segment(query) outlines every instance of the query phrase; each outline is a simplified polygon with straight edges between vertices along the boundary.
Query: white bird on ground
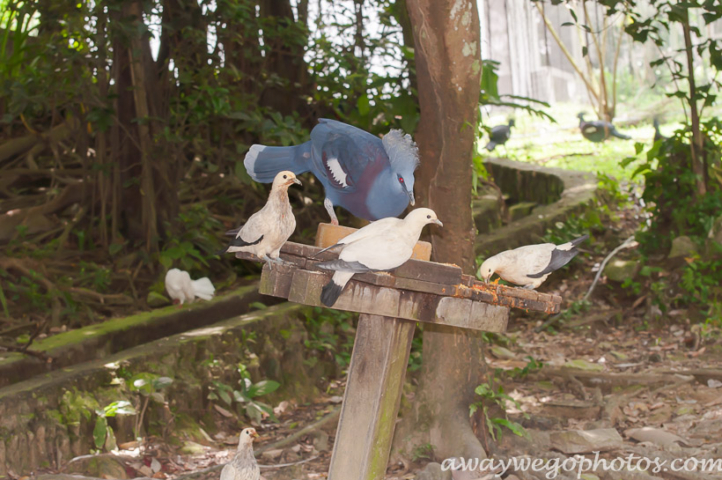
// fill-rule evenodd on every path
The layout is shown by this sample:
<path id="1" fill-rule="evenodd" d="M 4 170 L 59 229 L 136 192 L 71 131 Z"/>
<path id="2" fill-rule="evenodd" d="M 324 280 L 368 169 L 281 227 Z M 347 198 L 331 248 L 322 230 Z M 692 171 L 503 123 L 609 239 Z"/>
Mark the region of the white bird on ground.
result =
<path id="1" fill-rule="evenodd" d="M 253 451 L 253 440 L 259 436 L 254 428 L 246 428 L 241 432 L 236 453 L 234 457 L 221 471 L 220 480 L 258 480 L 261 478 L 259 465 L 258 467 Z"/>
<path id="2" fill-rule="evenodd" d="M 283 263 L 278 258 L 282 247 L 295 230 L 296 222 L 289 200 L 288 193 L 289 186 L 295 184 L 302 185 L 293 172 L 283 171 L 277 174 L 273 182 L 268 201 L 264 207 L 249 218 L 245 225 L 240 228 L 229 245 L 222 253 L 231 252 L 248 252 L 254 254 L 261 259 L 267 262 L 270 266 L 274 263 Z"/>
<path id="3" fill-rule="evenodd" d="M 552 243 L 541 244 L 525 246 L 502 252 L 485 260 L 479 270 L 479 275 L 488 283 L 491 276 L 495 273 L 504 280 L 524 287 L 528 289 L 536 289 L 543 283 L 552 272 L 562 267 L 572 260 L 578 253 L 577 246 L 587 239 L 588 234 L 566 243 L 558 246 Z"/>
<path id="4" fill-rule="evenodd" d="M 321 300 L 323 304 L 330 307 L 334 305 L 346 285 L 354 274 L 372 271 L 387 271 L 399 267 L 411 258 L 415 246 L 425 225 L 432 223 L 443 226 L 432 209 L 420 208 L 410 212 L 404 219 L 390 217 L 376 221 L 358 230 L 324 251 L 337 246 L 344 246 L 337 260 L 320 263 L 316 266 L 322 269 L 335 271 L 331 281 L 322 288 Z"/>
<path id="5" fill-rule="evenodd" d="M 165 286 L 168 293 L 174 304 L 178 304 L 183 305 L 185 302 L 192 303 L 196 297 L 206 300 L 211 300 L 215 292 L 215 288 L 207 276 L 197 280 L 192 280 L 188 272 L 175 268 L 168 271 L 165 278 Z"/>

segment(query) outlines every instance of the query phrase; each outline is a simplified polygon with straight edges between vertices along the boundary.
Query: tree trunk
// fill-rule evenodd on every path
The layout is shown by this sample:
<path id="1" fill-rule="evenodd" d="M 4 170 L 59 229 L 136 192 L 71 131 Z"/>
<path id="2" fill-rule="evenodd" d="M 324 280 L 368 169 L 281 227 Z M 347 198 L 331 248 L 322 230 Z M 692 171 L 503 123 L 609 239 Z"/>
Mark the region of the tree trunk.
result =
<path id="1" fill-rule="evenodd" d="M 474 268 L 474 227 L 471 214 L 472 158 L 478 114 L 478 99 L 481 74 L 479 20 L 475 0 L 407 0 L 415 41 L 415 56 L 421 117 L 416 137 L 421 159 L 415 191 L 420 204 L 433 209 L 444 224 L 444 229 L 430 229 L 434 260 L 458 265 L 469 274 Z M 409 443 L 405 436 L 413 442 L 431 443 L 438 459 L 456 456 L 485 458 L 484 451 L 472 430 L 469 418 L 469 406 L 473 401 L 475 387 L 482 381 L 482 342 L 477 332 L 433 325 L 424 326 L 422 379 L 415 412 L 402 423 L 413 423 L 410 428 L 401 428 L 397 441 Z M 414 432 L 416 438 L 412 439 L 404 432 Z"/>
<path id="2" fill-rule="evenodd" d="M 114 86 L 117 94 L 116 107 L 118 122 L 112 133 L 113 152 L 118 160 L 119 190 L 113 198 L 122 220 L 122 227 L 125 237 L 136 242 L 143 241 L 148 252 L 156 250 L 158 241 L 163 235 L 163 225 L 171 221 L 177 215 L 177 176 L 173 173 L 179 169 L 173 167 L 173 155 L 158 154 L 153 136 L 158 133 L 159 128 L 151 118 L 161 111 L 159 103 L 159 75 L 150 57 L 148 36 L 137 34 L 145 30 L 136 25 L 130 31 L 130 38 L 118 33 L 113 40 L 113 60 Z M 142 10 L 140 1 L 123 2 L 121 12 L 111 13 L 113 22 L 142 22 Z"/>
<path id="3" fill-rule="evenodd" d="M 286 28 L 280 28 L 286 24 L 291 27 L 295 22 L 290 0 L 260 0 L 260 14 L 270 27 L 263 30 L 264 43 L 267 47 L 266 68 L 269 74 L 275 73 L 288 84 L 283 86 L 272 86 L 265 89 L 260 98 L 260 104 L 271 108 L 285 114 L 290 114 L 302 108 L 303 104 L 301 96 L 305 91 L 308 76 L 306 63 L 303 57 L 306 43 L 306 35 L 299 36 L 291 43 L 286 32 Z"/>
<path id="4" fill-rule="evenodd" d="M 691 30 L 689 22 L 688 11 L 685 7 L 681 9 L 685 12 L 685 18 L 682 23 L 686 54 L 689 90 L 690 118 L 693 137 L 690 147 L 691 148 L 692 170 L 695 175 L 696 185 L 696 192 L 699 199 L 706 194 L 706 171 L 704 155 L 704 143 L 700 126 L 700 118 L 697 103 L 697 99 L 693 53 L 693 46 L 691 38 Z"/>

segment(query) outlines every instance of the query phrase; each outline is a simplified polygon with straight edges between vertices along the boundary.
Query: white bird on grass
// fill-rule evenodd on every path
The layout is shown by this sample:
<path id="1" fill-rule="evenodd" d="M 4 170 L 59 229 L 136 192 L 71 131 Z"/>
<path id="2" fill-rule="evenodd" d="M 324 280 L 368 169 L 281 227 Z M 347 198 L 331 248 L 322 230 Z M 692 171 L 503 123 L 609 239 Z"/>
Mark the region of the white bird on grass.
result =
<path id="1" fill-rule="evenodd" d="M 274 263 L 284 263 L 279 259 L 280 249 L 296 229 L 296 221 L 289 201 L 288 192 L 289 185 L 295 184 L 302 185 L 293 172 L 283 171 L 277 174 L 273 182 L 269 197 L 265 206 L 249 218 L 245 225 L 240 228 L 229 245 L 222 253 L 231 252 L 250 252 L 268 263 L 269 267 Z"/>
<path id="2" fill-rule="evenodd" d="M 337 260 L 320 263 L 316 266 L 322 269 L 335 271 L 331 281 L 322 288 L 321 302 L 329 308 L 334 305 L 348 282 L 354 274 L 372 271 L 387 271 L 399 267 L 411 258 L 415 246 L 425 225 L 432 223 L 443 226 L 432 209 L 420 208 L 410 212 L 403 220 L 392 217 L 379 220 L 360 229 L 323 251 L 339 246 L 344 246 Z"/>
<path id="3" fill-rule="evenodd" d="M 207 276 L 197 280 L 192 280 L 188 272 L 175 268 L 168 271 L 165 278 L 165 286 L 168 293 L 174 304 L 183 305 L 185 302 L 192 303 L 196 297 L 206 300 L 211 300 L 215 292 L 215 288 Z"/>
<path id="4" fill-rule="evenodd" d="M 236 453 L 234 457 L 221 471 L 220 480 L 258 480 L 261 478 L 260 469 L 256 461 L 253 451 L 253 440 L 259 436 L 254 428 L 246 428 L 241 432 Z"/>
<path id="5" fill-rule="evenodd" d="M 572 260 L 578 253 L 577 246 L 587 239 L 588 234 L 558 246 L 552 243 L 525 246 L 502 252 L 485 260 L 479 270 L 479 275 L 488 283 L 491 276 L 495 273 L 504 280 L 524 287 L 528 289 L 536 289 L 543 283 L 552 272 L 562 267 Z"/>

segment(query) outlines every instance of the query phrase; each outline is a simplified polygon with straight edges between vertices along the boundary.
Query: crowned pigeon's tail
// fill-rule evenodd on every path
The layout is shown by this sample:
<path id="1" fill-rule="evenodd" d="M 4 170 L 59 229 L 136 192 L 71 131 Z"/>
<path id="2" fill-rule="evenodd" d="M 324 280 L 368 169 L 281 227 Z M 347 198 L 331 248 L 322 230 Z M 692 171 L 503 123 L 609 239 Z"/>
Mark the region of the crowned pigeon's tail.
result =
<path id="1" fill-rule="evenodd" d="M 354 274 L 353 272 L 337 271 L 333 276 L 330 282 L 323 287 L 320 299 L 323 304 L 328 307 L 332 307 L 334 305 L 341 294 L 345 286 Z"/>
<path id="2" fill-rule="evenodd" d="M 632 137 L 622 134 L 615 129 L 617 128 L 612 127 L 610 133 L 613 136 L 618 138 L 628 140 Z"/>
<path id="3" fill-rule="evenodd" d="M 256 144 L 250 148 L 245 157 L 244 164 L 249 175 L 256 181 L 264 183 L 272 183 L 277 173 L 286 170 L 291 171 L 297 175 L 308 171 L 311 157 L 311 141 L 297 146 L 279 147 L 265 146 Z"/>
<path id="4" fill-rule="evenodd" d="M 497 142 L 493 141 L 491 141 L 484 147 L 489 151 L 493 151 L 497 145 Z"/>
<path id="5" fill-rule="evenodd" d="M 195 296 L 202 299 L 207 300 L 211 300 L 213 297 L 215 292 L 215 288 L 212 283 L 206 276 L 202 278 L 197 280 L 192 281 L 193 289 Z"/>

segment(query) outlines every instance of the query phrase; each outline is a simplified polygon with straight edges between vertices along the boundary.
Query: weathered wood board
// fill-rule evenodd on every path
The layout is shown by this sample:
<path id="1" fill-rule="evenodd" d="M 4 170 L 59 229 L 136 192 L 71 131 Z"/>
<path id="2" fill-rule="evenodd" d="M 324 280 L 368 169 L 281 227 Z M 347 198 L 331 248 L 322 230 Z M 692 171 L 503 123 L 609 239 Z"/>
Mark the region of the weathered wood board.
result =
<path id="1" fill-rule="evenodd" d="M 426 293 L 441 296 L 452 297 L 504 307 L 544 312 L 550 314 L 559 313 L 561 305 L 562 297 L 541 293 L 526 289 L 480 282 L 471 276 L 463 275 L 460 268 L 456 266 L 418 260 L 410 260 L 392 272 L 363 273 L 355 275 L 338 302 L 342 302 L 346 298 L 356 298 L 358 294 L 349 293 L 353 291 L 358 292 L 359 283 L 403 291 Z M 316 271 L 324 275 L 324 279 L 330 279 L 330 272 L 318 269 L 316 264 L 337 258 L 337 254 L 329 251 L 319 254 L 320 248 L 311 246 L 288 242 L 281 251 L 281 258 L 286 262 L 285 266 L 274 267 L 274 272 L 288 272 L 289 266 L 306 271 Z M 285 276 L 281 285 L 262 287 L 262 293 L 286 298 L 289 291 L 291 279 Z M 254 261 L 259 261 L 254 255 L 239 252 L 236 257 Z M 365 313 L 394 316 L 386 310 Z M 334 308 L 345 309 L 349 303 L 338 303 Z M 319 298 L 316 302 L 307 304 L 320 305 Z"/>
<path id="2" fill-rule="evenodd" d="M 346 287 L 334 306 L 336 309 L 403 319 L 428 323 L 434 323 L 493 332 L 505 332 L 508 315 L 508 307 L 478 303 L 468 299 L 382 286 L 351 280 Z M 286 266 L 270 268 L 265 265 L 258 291 L 262 294 L 283 297 L 294 303 L 315 306 L 323 306 L 320 300 L 321 290 L 331 277 L 333 272 L 310 271 Z"/>

